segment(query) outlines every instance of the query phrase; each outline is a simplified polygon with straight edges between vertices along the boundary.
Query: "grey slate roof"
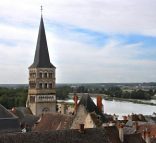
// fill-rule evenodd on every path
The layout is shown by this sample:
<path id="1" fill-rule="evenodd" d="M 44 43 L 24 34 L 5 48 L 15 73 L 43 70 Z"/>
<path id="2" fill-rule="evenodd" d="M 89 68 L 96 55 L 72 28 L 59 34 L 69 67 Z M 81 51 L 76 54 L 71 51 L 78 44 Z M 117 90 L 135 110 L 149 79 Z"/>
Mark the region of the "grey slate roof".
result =
<path id="1" fill-rule="evenodd" d="M 46 37 L 45 31 L 44 24 L 42 16 L 41 15 L 40 25 L 39 29 L 38 38 L 37 42 L 35 55 L 33 64 L 28 68 L 55 68 L 50 61 L 48 49 Z"/>
<path id="2" fill-rule="evenodd" d="M 1 133 L 8 132 L 13 132 L 20 131 L 20 125 L 18 119 L 15 115 L 10 112 L 4 107 L 0 104 L 0 131 Z"/>
<path id="3" fill-rule="evenodd" d="M 83 95 L 80 100 L 79 103 L 79 105 L 82 105 L 86 108 L 87 112 L 91 113 L 94 112 L 98 115 L 100 116 L 100 120 L 103 122 L 107 122 L 108 121 L 104 114 L 103 114 L 100 112 L 99 111 L 97 107 L 89 95 L 87 94 L 88 95 Z"/>
<path id="4" fill-rule="evenodd" d="M 39 117 L 32 114 L 31 110 L 27 107 L 15 107 L 14 112 L 13 110 L 13 114 L 15 114 L 18 118 L 19 116 L 19 120 L 21 124 L 26 124 L 30 126 L 30 127 L 34 126 L 34 124 L 38 121 Z"/>

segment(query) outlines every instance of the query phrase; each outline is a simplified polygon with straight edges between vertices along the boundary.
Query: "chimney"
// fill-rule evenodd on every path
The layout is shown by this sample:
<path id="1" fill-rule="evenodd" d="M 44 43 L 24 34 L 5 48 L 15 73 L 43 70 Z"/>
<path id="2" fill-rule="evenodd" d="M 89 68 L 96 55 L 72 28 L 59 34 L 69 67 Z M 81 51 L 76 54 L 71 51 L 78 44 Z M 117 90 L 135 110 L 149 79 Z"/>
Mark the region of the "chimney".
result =
<path id="1" fill-rule="evenodd" d="M 74 112 L 77 112 L 78 102 L 78 96 L 76 95 L 75 94 L 73 98 L 74 102 Z"/>
<path id="2" fill-rule="evenodd" d="M 61 103 L 61 114 L 66 114 L 66 105 L 63 101 L 63 103 Z"/>
<path id="3" fill-rule="evenodd" d="M 12 113 L 16 113 L 16 108 L 14 107 L 11 109 Z"/>
<path id="4" fill-rule="evenodd" d="M 124 125 L 120 124 L 119 124 L 118 128 L 119 132 L 119 137 L 121 142 L 123 143 L 124 141 L 124 133 L 123 129 Z"/>
<path id="5" fill-rule="evenodd" d="M 136 120 L 133 124 L 133 127 L 137 132 L 139 128 L 138 122 Z"/>
<path id="6" fill-rule="evenodd" d="M 126 116 L 122 116 L 123 118 L 123 120 L 127 121 L 128 119 L 128 117 Z"/>
<path id="7" fill-rule="evenodd" d="M 147 130 L 145 133 L 145 139 L 146 143 L 151 143 L 150 140 L 150 131 Z"/>
<path id="8" fill-rule="evenodd" d="M 79 124 L 79 132 L 84 134 L 85 132 L 84 128 L 84 124 Z"/>
<path id="9" fill-rule="evenodd" d="M 101 96 L 97 96 L 97 106 L 99 110 L 99 112 L 102 112 L 102 97 Z"/>

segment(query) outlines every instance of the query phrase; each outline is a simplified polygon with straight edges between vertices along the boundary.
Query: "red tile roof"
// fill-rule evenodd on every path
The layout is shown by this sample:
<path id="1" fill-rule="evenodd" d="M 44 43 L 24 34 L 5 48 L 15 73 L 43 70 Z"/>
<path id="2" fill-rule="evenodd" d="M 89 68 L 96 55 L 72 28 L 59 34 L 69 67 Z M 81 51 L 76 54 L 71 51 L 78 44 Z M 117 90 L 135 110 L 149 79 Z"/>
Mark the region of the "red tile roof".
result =
<path id="1" fill-rule="evenodd" d="M 48 113 L 44 114 L 41 118 L 41 120 L 38 124 L 33 130 L 36 131 L 46 131 L 55 130 L 68 129 L 70 128 L 73 120 L 73 117 L 68 115 L 56 113 Z"/>

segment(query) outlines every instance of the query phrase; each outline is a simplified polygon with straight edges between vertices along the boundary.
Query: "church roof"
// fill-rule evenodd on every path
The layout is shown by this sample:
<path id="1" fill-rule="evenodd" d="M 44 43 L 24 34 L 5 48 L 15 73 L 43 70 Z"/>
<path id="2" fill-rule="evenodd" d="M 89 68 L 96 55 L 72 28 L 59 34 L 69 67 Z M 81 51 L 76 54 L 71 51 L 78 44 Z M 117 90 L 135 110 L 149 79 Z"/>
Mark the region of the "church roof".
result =
<path id="1" fill-rule="evenodd" d="M 41 17 L 39 30 L 37 42 L 35 55 L 33 64 L 28 68 L 55 68 L 53 64 L 50 61 L 48 49 L 46 37 L 45 31 L 44 24 L 42 16 Z"/>

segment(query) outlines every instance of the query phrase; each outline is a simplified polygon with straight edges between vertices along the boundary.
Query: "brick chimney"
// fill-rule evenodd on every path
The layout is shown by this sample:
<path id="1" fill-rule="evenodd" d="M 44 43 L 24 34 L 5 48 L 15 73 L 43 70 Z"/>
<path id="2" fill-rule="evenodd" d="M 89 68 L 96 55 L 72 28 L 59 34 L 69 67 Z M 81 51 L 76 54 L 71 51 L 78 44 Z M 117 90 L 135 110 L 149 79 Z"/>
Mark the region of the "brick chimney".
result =
<path id="1" fill-rule="evenodd" d="M 12 113 L 16 113 L 16 108 L 14 106 L 11 110 Z"/>
<path id="2" fill-rule="evenodd" d="M 76 95 L 75 94 L 73 98 L 74 102 L 74 112 L 77 112 L 78 104 L 78 96 Z"/>
<path id="3" fill-rule="evenodd" d="M 133 127 L 137 132 L 139 128 L 138 122 L 136 120 L 133 124 Z"/>
<path id="4" fill-rule="evenodd" d="M 102 112 L 102 97 L 101 96 L 97 96 L 97 106 L 99 110 L 99 112 Z"/>
<path id="5" fill-rule="evenodd" d="M 124 141 L 124 133 L 123 129 L 124 125 L 123 124 L 119 124 L 118 128 L 120 141 L 123 143 Z"/>
<path id="6" fill-rule="evenodd" d="M 61 103 L 61 114 L 66 114 L 66 103 Z"/>
<path id="7" fill-rule="evenodd" d="M 121 116 L 123 117 L 123 121 L 124 119 L 125 121 L 129 119 L 128 118 L 127 116 Z"/>
<path id="8" fill-rule="evenodd" d="M 146 130 L 145 133 L 145 139 L 146 143 L 151 143 L 150 140 L 150 131 Z"/>
<path id="9" fill-rule="evenodd" d="M 79 132 L 81 133 L 85 133 L 84 126 L 84 124 L 79 124 Z"/>

